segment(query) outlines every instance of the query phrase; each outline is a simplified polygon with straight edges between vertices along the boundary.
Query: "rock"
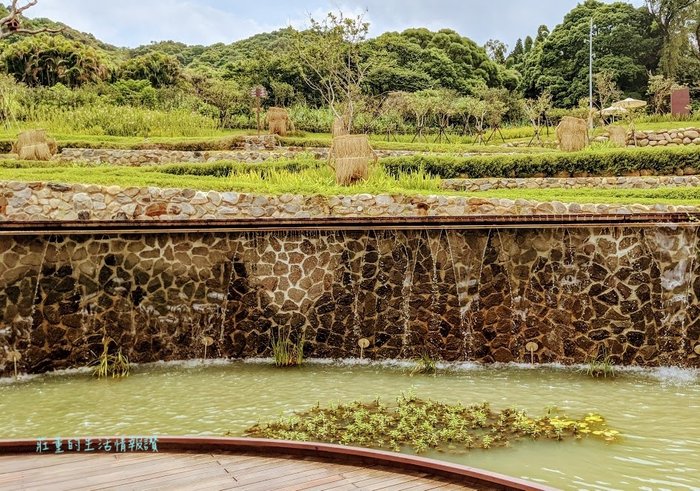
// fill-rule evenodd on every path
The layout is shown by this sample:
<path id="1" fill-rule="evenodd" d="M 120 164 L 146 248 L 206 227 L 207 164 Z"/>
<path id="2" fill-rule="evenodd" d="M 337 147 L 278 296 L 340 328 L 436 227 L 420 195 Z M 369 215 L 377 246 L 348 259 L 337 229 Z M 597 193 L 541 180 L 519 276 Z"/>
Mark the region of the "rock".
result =
<path id="1" fill-rule="evenodd" d="M 93 206 L 93 202 L 91 197 L 86 193 L 76 193 L 73 197 L 73 203 L 75 210 L 79 212 L 85 210 L 92 210 Z"/>

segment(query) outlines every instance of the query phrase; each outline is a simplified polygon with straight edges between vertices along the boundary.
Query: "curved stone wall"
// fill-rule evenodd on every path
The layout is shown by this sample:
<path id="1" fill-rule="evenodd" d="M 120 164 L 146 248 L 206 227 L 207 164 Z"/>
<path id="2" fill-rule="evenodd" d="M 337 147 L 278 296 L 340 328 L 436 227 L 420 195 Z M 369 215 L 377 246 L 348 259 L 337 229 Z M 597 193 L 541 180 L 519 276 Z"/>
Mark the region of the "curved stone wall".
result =
<path id="1" fill-rule="evenodd" d="M 62 368 L 85 366 L 100 352 L 103 337 L 112 337 L 132 362 L 199 358 L 204 355 L 203 337 L 215 339 L 208 356 L 228 358 L 270 356 L 271 335 L 288 329 L 295 340 L 304 337 L 307 357 L 359 357 L 358 341 L 365 337 L 371 342 L 364 355 L 370 358 L 414 358 L 426 352 L 437 359 L 491 362 L 531 361 L 526 343 L 537 343 L 534 362 L 584 363 L 596 355 L 609 354 L 616 364 L 648 366 L 667 365 L 700 367 L 700 356 L 694 351 L 700 342 L 700 268 L 697 226 L 675 227 L 652 226 L 643 228 L 556 228 L 477 230 L 218 233 L 0 237 L 0 374 L 12 372 L 11 351 L 21 353 L 20 368 L 33 373 Z"/>

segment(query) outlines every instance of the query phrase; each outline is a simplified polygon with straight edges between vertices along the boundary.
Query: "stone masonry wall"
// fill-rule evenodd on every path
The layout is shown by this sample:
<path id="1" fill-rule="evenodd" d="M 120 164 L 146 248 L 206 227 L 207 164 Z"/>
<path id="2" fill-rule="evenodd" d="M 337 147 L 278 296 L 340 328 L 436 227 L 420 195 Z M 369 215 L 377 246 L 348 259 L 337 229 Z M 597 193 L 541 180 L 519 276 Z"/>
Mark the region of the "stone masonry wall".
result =
<path id="1" fill-rule="evenodd" d="M 102 337 L 111 337 L 133 363 L 202 358 L 204 336 L 214 339 L 207 356 L 227 358 L 270 356 L 271 335 L 289 331 L 293 339 L 304 338 L 307 357 L 359 357 L 358 341 L 364 337 L 371 342 L 364 356 L 374 359 L 417 357 L 424 353 L 446 361 L 530 362 L 526 343 L 537 342 L 534 362 L 582 363 L 605 352 L 618 364 L 649 366 L 666 365 L 700 367 L 700 264 L 697 227 L 649 227 L 643 228 L 575 228 L 426 231 L 352 231 L 289 233 L 203 233 L 155 235 L 0 237 L 0 375 L 13 372 L 9 352 L 20 352 L 19 369 L 32 373 L 87 365 L 101 350 Z"/>
<path id="2" fill-rule="evenodd" d="M 535 214 L 602 213 L 698 212 L 698 207 L 677 205 L 620 205 L 541 202 L 528 200 L 490 199 L 471 197 L 378 195 L 363 194 L 348 196 L 311 196 L 293 195 L 269 196 L 232 192 L 206 192 L 189 189 L 123 188 L 117 186 L 75 185 L 36 182 L 32 183 L 0 181 L 0 221 L 76 220 L 187 220 L 258 218 L 379 217 L 457 216 L 472 215 L 531 215 Z"/>
<path id="3" fill-rule="evenodd" d="M 635 133 L 629 132 L 627 139 L 627 146 L 652 147 L 679 146 L 700 145 L 700 128 L 684 128 L 686 129 L 666 130 L 652 130 L 636 131 Z M 597 137 L 595 141 L 608 141 L 608 136 Z"/>
<path id="4" fill-rule="evenodd" d="M 256 163 L 285 158 L 291 159 L 302 154 L 307 154 L 318 160 L 327 159 L 329 154 L 329 148 L 278 147 L 271 150 L 252 149 L 248 150 L 211 151 L 139 150 L 101 149 L 65 148 L 53 159 L 60 162 L 84 162 L 110 165 L 143 166 L 157 165 L 173 163 L 208 163 L 222 161 L 233 161 L 251 163 Z M 378 157 L 395 157 L 413 155 L 418 152 L 395 150 L 376 150 Z"/>
<path id="5" fill-rule="evenodd" d="M 662 188 L 695 187 L 700 186 L 700 176 L 694 175 L 686 176 L 605 177 L 555 178 L 498 178 L 476 179 L 446 179 L 442 181 L 442 188 L 447 190 L 478 192 L 499 189 L 547 189 L 551 188 L 562 189 L 596 188 L 603 189 L 655 189 Z"/>

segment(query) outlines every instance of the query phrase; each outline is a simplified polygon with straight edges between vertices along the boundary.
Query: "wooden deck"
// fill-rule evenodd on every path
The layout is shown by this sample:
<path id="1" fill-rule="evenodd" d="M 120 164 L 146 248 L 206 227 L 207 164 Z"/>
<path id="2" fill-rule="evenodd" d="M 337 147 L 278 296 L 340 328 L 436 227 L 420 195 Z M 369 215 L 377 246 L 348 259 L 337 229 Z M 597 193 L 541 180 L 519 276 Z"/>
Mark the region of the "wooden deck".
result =
<path id="1" fill-rule="evenodd" d="M 309 458 L 293 458 L 230 453 L 162 453 L 158 454 L 134 454 L 0 455 L 0 490 L 101 490 L 105 489 L 172 490 L 246 490 L 250 491 L 287 490 L 380 490 L 384 491 L 403 490 L 454 490 L 487 489 L 463 486 L 448 479 L 417 472 L 398 472 L 394 469 L 373 465 L 357 466 Z"/>

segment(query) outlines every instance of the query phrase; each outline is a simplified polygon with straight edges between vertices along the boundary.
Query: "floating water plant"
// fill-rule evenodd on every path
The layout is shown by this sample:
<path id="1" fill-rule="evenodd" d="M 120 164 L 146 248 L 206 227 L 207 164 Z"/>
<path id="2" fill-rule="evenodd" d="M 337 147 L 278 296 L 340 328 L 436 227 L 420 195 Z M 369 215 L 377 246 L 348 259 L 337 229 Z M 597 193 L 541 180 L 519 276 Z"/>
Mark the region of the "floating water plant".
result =
<path id="1" fill-rule="evenodd" d="M 408 448 L 418 453 L 435 450 L 461 454 L 471 449 L 482 449 L 504 447 L 523 439 L 538 439 L 559 440 L 592 437 L 611 442 L 619 438 L 619 432 L 608 428 L 603 417 L 593 413 L 581 419 L 570 419 L 562 415 L 549 414 L 538 418 L 529 417 L 524 411 L 512 408 L 495 412 L 488 403 L 469 406 L 420 399 L 409 393 L 399 397 L 394 405 L 385 405 L 378 399 L 369 403 L 356 402 L 323 408 L 318 405 L 312 409 L 265 424 L 258 424 L 245 431 L 249 437 L 323 442 L 386 449 L 397 451 Z"/>
<path id="2" fill-rule="evenodd" d="M 93 375 L 98 378 L 103 378 L 107 377 L 118 378 L 127 377 L 130 372 L 130 364 L 126 356 L 124 356 L 120 348 L 115 354 L 110 353 L 110 345 L 115 342 L 111 338 L 107 337 L 102 339 L 103 350 L 97 359 L 91 364 Z"/>
<path id="3" fill-rule="evenodd" d="M 292 367 L 301 366 L 304 362 L 304 351 L 305 337 L 303 332 L 297 339 L 294 339 L 291 329 L 284 329 L 280 327 L 277 330 L 277 334 L 271 334 L 271 347 L 275 366 L 280 367 Z"/>

